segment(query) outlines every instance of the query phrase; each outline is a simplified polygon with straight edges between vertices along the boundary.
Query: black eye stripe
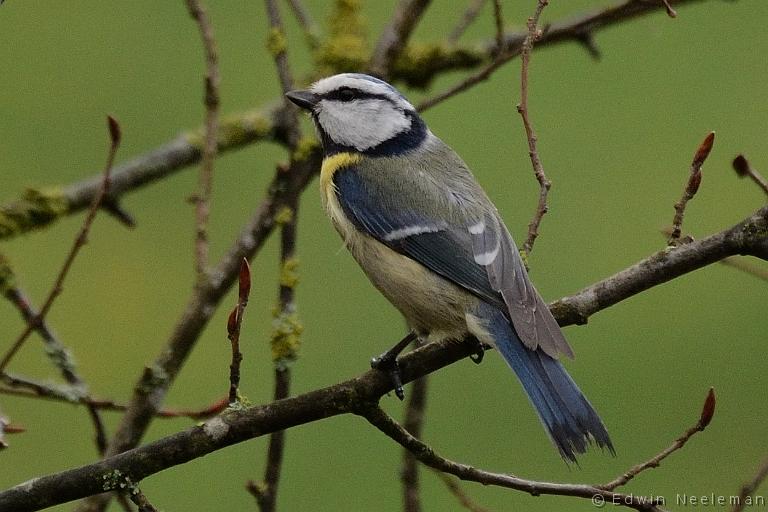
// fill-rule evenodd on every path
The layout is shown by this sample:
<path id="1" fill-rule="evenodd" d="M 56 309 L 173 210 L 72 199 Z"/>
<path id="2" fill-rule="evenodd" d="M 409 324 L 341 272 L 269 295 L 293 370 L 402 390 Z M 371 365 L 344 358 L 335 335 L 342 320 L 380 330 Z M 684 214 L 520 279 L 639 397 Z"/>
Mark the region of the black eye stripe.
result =
<path id="1" fill-rule="evenodd" d="M 386 101 L 396 106 L 396 103 L 388 96 L 384 94 L 378 94 L 366 92 L 361 90 L 349 87 L 342 87 L 321 95 L 321 99 L 325 99 L 339 101 L 347 101 L 371 99 L 378 99 Z"/>

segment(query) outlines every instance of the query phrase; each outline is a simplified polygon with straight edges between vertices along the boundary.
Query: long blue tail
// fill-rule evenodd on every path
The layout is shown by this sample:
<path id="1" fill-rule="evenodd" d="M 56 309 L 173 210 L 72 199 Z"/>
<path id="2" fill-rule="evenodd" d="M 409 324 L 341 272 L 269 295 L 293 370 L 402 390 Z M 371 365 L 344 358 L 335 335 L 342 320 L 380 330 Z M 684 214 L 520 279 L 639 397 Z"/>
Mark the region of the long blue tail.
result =
<path id="1" fill-rule="evenodd" d="M 491 305 L 482 308 L 482 316 L 489 322 L 487 328 L 496 340 L 496 347 L 520 380 L 531 402 L 537 411 L 550 437 L 564 459 L 575 462 L 577 453 L 584 453 L 592 440 L 601 448 L 607 448 L 613 455 L 614 449 L 606 429 L 597 413 L 560 363 L 539 349 L 534 351 L 525 347 L 504 315 Z"/>

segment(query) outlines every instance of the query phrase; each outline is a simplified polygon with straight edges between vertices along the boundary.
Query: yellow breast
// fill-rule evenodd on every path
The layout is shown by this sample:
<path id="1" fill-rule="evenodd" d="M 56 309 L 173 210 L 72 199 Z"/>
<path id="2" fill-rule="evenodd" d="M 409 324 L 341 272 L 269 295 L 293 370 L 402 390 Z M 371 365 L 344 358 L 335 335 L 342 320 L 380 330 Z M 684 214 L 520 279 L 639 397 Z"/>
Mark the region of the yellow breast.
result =
<path id="1" fill-rule="evenodd" d="M 337 198 L 335 185 L 333 179 L 336 172 L 342 169 L 356 164 L 362 161 L 362 156 L 358 154 L 343 152 L 325 158 L 322 163 L 320 177 L 320 186 L 324 206 L 330 218 L 341 235 L 348 244 L 351 243 L 354 237 L 354 228 L 346 218 L 340 205 Z"/>

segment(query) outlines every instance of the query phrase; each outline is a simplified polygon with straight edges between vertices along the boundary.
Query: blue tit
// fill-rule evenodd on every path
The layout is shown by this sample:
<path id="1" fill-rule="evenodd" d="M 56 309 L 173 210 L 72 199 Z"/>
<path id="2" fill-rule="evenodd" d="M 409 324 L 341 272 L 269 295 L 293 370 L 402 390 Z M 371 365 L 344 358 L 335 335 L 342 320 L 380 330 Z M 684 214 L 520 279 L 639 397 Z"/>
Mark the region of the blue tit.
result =
<path id="1" fill-rule="evenodd" d="M 430 131 L 411 103 L 388 83 L 364 74 L 345 73 L 322 79 L 306 90 L 288 92 L 287 98 L 310 113 L 322 141 L 324 156 L 320 177 L 322 201 L 332 223 L 371 282 L 400 311 L 415 334 L 424 341 L 473 339 L 496 348 L 518 377 L 550 437 L 564 459 L 575 462 L 575 454 L 584 453 L 591 441 L 613 452 L 612 442 L 598 414 L 559 362 L 559 355 L 574 356 L 551 312 L 530 281 L 515 244 L 497 210 L 460 157 Z"/>

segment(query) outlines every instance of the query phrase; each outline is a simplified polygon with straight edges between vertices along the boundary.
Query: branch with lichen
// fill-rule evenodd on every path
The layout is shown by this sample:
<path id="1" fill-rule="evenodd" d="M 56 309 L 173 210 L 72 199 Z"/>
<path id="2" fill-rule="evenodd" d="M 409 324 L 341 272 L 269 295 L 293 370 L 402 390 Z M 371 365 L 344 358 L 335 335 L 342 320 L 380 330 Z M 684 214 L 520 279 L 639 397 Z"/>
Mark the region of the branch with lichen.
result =
<path id="1" fill-rule="evenodd" d="M 8 239 L 37 229 L 41 229 L 66 216 L 82 212 L 89 207 L 100 190 L 102 177 L 97 175 L 64 187 L 29 188 L 19 200 L 0 206 L 0 240 Z M 114 207 L 122 196 L 169 177 L 179 171 L 200 162 L 202 157 L 204 141 L 204 129 L 200 128 L 184 133 L 171 141 L 114 168 L 112 173 L 110 190 L 102 208 L 115 215 Z M 225 117 L 220 120 L 217 133 L 218 154 L 261 141 L 270 140 L 286 145 L 284 109 L 278 108 L 270 110 L 257 109 Z M 126 223 L 124 215 L 121 220 Z"/>
<path id="2" fill-rule="evenodd" d="M 371 370 L 355 378 L 326 388 L 239 411 L 230 411 L 199 426 L 119 454 L 110 454 L 106 460 L 26 482 L 0 493 L 0 508 L 22 512 L 36 510 L 102 492 L 99 477 L 117 469 L 137 482 L 152 474 L 242 441 L 340 414 L 357 413 L 377 402 L 379 398 L 393 389 L 391 379 L 382 372 Z M 735 254 L 750 254 L 768 260 L 768 207 L 764 207 L 734 226 L 703 239 L 659 252 L 618 273 L 550 305 L 551 310 L 561 326 L 585 322 L 589 316 L 652 287 Z M 403 382 L 409 382 L 470 356 L 473 346 L 448 340 L 429 344 L 400 357 L 399 362 Z M 168 378 L 156 382 L 163 377 L 156 370 L 146 371 L 141 383 L 145 395 L 159 399 L 143 407 L 158 406 L 166 389 Z M 572 484 L 555 484 L 535 482 L 535 486 L 529 487 L 533 492 L 560 494 Z M 579 486 L 577 492 L 594 492 L 595 486 Z M 615 493 L 598 489 L 602 495 L 613 499 Z M 145 428 L 149 421 L 134 426 Z M 144 431 L 132 430 L 133 435 Z"/>
<path id="3" fill-rule="evenodd" d="M 32 188 L 26 191 L 19 200 L 0 206 L 0 240 L 8 239 L 33 230 L 44 228 L 62 217 L 81 212 L 87 208 L 98 190 L 99 180 L 96 176 L 65 187 Z M 123 195 L 167 177 L 200 161 L 204 138 L 202 128 L 187 133 L 114 169 L 110 196 L 103 207 L 129 225 L 130 217 L 119 208 L 118 199 Z M 473 69 L 492 60 L 496 54 L 496 40 L 472 46 L 457 46 L 443 42 L 413 42 L 407 45 L 395 62 L 391 74 L 392 80 L 412 87 L 427 88 L 438 75 L 453 71 Z M 364 69 L 370 55 L 364 18 L 360 12 L 360 0 L 336 0 L 332 14 L 329 35 L 315 53 L 316 76 Z M 659 4 L 627 0 L 617 6 L 600 9 L 581 17 L 548 25 L 537 43 L 536 48 L 567 42 L 590 43 L 595 32 L 610 26 L 658 11 Z M 217 137 L 219 155 L 266 139 L 287 145 L 282 108 L 267 112 L 257 109 L 224 117 L 220 121 Z M 505 53 L 519 54 L 526 32 L 509 32 L 504 35 Z M 708 0 L 679 0 L 675 5 L 691 4 Z"/>

